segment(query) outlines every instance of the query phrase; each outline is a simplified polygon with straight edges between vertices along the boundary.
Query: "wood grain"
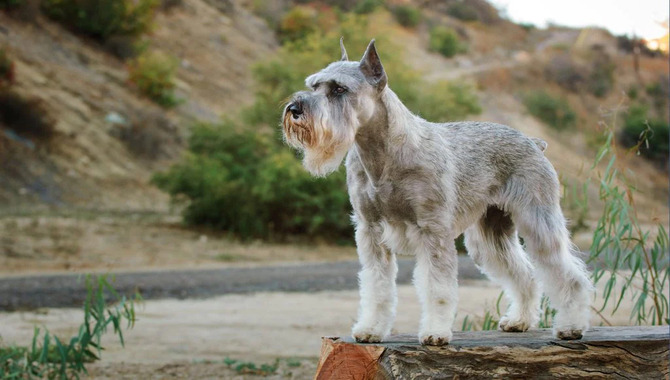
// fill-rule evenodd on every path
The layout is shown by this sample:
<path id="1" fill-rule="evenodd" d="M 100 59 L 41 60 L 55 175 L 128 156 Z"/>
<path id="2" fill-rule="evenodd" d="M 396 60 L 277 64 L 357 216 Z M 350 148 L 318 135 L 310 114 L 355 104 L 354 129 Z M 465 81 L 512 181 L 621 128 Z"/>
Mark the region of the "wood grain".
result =
<path id="1" fill-rule="evenodd" d="M 554 339 L 549 329 L 534 330 L 523 333 L 508 333 L 497 331 L 455 332 L 453 340 L 448 346 L 440 347 L 421 346 L 414 335 L 393 335 L 382 343 L 366 344 L 355 343 L 351 338 L 324 338 L 320 362 L 315 379 L 482 379 L 486 378 L 515 379 L 587 378 L 592 379 L 668 379 L 669 326 L 632 327 L 600 327 L 592 328 L 582 340 L 564 341 Z"/>

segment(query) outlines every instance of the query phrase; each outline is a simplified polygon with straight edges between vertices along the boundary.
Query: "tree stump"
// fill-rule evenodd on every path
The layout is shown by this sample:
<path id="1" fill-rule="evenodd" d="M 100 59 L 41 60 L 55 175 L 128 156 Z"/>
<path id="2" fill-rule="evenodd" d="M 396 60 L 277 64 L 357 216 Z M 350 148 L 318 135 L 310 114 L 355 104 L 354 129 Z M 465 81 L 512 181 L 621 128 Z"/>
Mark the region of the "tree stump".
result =
<path id="1" fill-rule="evenodd" d="M 451 343 L 443 347 L 420 346 L 415 335 L 393 335 L 381 343 L 361 344 L 351 338 L 324 337 L 322 343 L 321 356 L 315 379 L 319 380 L 358 379 L 453 379 L 490 378 L 517 379 L 574 378 L 603 379 L 619 378 L 642 379 L 669 379 L 669 326 L 656 326 L 646 327 L 631 326 L 627 327 L 595 327 L 589 330 L 583 340 L 563 341 L 552 338 L 551 329 L 542 329 L 519 333 L 508 333 L 497 331 L 455 332 Z"/>

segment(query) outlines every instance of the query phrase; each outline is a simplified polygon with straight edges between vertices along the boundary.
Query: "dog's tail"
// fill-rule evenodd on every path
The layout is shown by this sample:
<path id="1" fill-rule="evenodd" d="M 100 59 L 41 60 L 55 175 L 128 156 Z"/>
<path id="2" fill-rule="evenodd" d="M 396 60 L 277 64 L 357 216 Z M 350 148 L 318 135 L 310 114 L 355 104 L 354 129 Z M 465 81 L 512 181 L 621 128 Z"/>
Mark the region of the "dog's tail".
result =
<path id="1" fill-rule="evenodd" d="M 544 152 L 548 146 L 548 143 L 545 141 L 539 138 L 533 137 L 531 137 L 531 139 L 539 148 L 542 152 Z"/>

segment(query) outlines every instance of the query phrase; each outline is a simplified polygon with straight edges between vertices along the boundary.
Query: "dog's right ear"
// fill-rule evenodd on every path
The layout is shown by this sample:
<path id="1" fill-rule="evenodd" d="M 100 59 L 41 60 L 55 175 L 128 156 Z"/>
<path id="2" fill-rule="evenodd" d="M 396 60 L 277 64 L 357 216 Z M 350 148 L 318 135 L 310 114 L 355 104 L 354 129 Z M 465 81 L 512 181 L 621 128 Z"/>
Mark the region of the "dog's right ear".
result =
<path id="1" fill-rule="evenodd" d="M 369 83 L 376 87 L 380 92 L 387 85 L 387 78 L 386 74 L 376 50 L 374 43 L 376 41 L 372 39 L 367 48 L 360 62 L 360 68 Z"/>
<path id="2" fill-rule="evenodd" d="M 341 61 L 348 61 L 348 55 L 343 42 L 343 35 L 340 39 L 341 57 Z"/>

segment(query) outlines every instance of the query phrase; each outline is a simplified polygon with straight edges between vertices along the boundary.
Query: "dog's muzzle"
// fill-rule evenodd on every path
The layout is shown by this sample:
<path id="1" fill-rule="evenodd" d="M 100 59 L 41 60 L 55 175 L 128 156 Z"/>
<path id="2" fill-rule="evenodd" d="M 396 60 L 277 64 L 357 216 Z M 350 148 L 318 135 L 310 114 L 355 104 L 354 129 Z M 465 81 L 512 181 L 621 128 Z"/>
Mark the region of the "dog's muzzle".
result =
<path id="1" fill-rule="evenodd" d="M 285 136 L 288 142 L 295 146 L 299 145 L 303 147 L 312 146 L 314 143 L 314 134 L 311 128 L 310 121 L 305 112 L 305 106 L 302 101 L 296 100 L 286 106 L 283 121 L 283 127 Z"/>

